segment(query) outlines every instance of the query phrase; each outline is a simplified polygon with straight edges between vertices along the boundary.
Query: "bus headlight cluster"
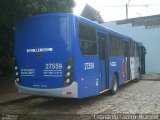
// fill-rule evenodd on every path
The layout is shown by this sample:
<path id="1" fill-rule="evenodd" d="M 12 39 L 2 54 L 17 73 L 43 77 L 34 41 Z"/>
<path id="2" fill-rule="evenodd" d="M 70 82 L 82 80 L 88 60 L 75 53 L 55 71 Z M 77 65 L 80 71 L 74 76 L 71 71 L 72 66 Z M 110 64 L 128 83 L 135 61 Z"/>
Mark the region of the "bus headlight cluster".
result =
<path id="1" fill-rule="evenodd" d="M 14 67 L 15 73 L 15 81 L 18 83 L 20 83 L 19 72 L 18 71 L 18 67 L 16 66 Z"/>
<path id="2" fill-rule="evenodd" d="M 73 82 L 73 64 L 72 60 L 69 60 L 65 70 L 65 74 L 64 87 L 68 86 L 69 85 Z"/>

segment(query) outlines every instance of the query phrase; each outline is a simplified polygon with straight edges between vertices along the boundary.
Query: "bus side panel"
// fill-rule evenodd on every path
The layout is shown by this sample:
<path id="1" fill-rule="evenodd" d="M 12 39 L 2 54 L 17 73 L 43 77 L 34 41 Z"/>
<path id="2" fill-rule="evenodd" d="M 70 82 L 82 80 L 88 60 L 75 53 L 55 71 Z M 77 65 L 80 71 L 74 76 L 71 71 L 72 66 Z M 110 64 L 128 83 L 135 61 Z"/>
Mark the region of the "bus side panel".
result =
<path id="1" fill-rule="evenodd" d="M 109 89 L 112 89 L 112 77 L 114 73 L 117 73 L 118 75 L 119 85 L 125 84 L 124 83 L 125 77 L 122 76 L 122 66 L 124 62 L 124 58 L 122 57 L 110 57 L 109 60 Z"/>
<path id="2" fill-rule="evenodd" d="M 76 70 L 77 76 L 76 78 L 78 82 L 78 87 L 79 95 L 78 93 L 79 98 L 87 97 L 92 96 L 98 95 L 99 93 L 99 85 L 98 87 L 99 83 L 98 84 L 99 80 L 98 77 L 99 69 L 98 63 L 96 59 L 97 58 L 87 58 L 77 57 L 76 60 L 77 60 L 76 63 L 77 68 Z M 93 67 L 94 65 L 94 69 Z"/>
<path id="3" fill-rule="evenodd" d="M 75 33 L 74 50 L 74 78 L 78 83 L 78 98 L 82 98 L 86 97 L 99 95 L 99 63 L 99 59 L 98 55 L 92 56 L 83 56 L 80 49 L 79 37 L 78 30 L 78 26 L 79 22 L 78 18 L 75 25 L 75 31 L 78 31 Z"/>
<path id="4" fill-rule="evenodd" d="M 78 47 L 73 48 L 75 49 L 74 54 L 75 54 L 74 57 L 74 81 L 77 81 L 78 83 L 78 98 L 82 98 L 86 97 L 99 95 L 99 66 L 98 59 L 97 55 L 95 58 L 95 56 L 91 57 L 82 56 L 81 51 L 80 53 L 80 48 Z M 75 41 L 75 46 L 79 46 L 79 45 L 78 41 Z"/>

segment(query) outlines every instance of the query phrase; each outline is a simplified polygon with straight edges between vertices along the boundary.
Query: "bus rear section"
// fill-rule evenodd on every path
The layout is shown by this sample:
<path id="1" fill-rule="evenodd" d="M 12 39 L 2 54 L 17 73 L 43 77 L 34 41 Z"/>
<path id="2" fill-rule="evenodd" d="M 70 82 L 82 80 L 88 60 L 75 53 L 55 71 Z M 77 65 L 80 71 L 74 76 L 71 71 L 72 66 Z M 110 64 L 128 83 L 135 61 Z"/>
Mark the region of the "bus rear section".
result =
<path id="1" fill-rule="evenodd" d="M 22 21 L 17 24 L 16 28 L 14 48 L 15 62 L 15 83 L 18 93 L 23 94 L 35 95 L 42 96 L 64 97 L 71 98 L 78 98 L 78 86 L 76 81 L 73 81 L 73 60 L 72 45 L 72 40 L 70 36 L 71 31 L 70 18 L 70 14 L 49 14 L 47 15 L 41 15 L 29 18 Z"/>

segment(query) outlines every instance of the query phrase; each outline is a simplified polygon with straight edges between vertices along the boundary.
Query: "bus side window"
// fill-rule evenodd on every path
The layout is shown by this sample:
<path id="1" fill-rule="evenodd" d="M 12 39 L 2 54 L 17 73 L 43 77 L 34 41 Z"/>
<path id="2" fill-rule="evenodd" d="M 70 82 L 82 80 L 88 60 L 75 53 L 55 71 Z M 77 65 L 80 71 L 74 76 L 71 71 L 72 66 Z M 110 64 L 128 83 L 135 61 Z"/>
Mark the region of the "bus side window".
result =
<path id="1" fill-rule="evenodd" d="M 91 27 L 90 26 L 83 23 L 80 23 L 79 26 L 79 36 L 80 48 L 83 55 L 96 55 L 97 53 L 96 38 L 96 32 L 95 28 Z"/>
<path id="2" fill-rule="evenodd" d="M 136 57 L 140 57 L 139 56 L 138 44 L 136 43 L 134 44 L 136 45 L 135 48 Z"/>
<path id="3" fill-rule="evenodd" d="M 130 49 L 130 57 L 134 57 L 135 56 L 134 53 L 134 42 L 130 41 L 129 45 Z"/>
<path id="4" fill-rule="evenodd" d="M 112 34 L 109 34 L 108 41 L 109 39 L 109 52 L 110 50 L 109 54 L 110 52 L 110 56 L 117 56 L 117 37 Z"/>

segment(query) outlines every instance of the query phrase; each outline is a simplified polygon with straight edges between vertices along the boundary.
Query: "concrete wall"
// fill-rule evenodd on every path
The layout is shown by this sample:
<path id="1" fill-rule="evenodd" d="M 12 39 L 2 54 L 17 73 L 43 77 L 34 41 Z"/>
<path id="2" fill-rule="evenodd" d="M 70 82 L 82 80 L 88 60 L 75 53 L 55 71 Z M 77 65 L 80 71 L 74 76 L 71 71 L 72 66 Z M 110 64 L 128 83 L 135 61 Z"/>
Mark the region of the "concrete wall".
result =
<path id="1" fill-rule="evenodd" d="M 117 25 L 116 22 L 109 22 L 107 23 L 103 23 L 103 25 L 116 31 L 131 37 L 135 40 L 143 43 L 147 50 L 146 59 L 146 72 L 151 73 L 160 73 L 160 27 L 149 29 L 145 29 L 145 27 L 144 26 L 140 26 L 132 27 L 132 24 L 123 24 Z"/>

